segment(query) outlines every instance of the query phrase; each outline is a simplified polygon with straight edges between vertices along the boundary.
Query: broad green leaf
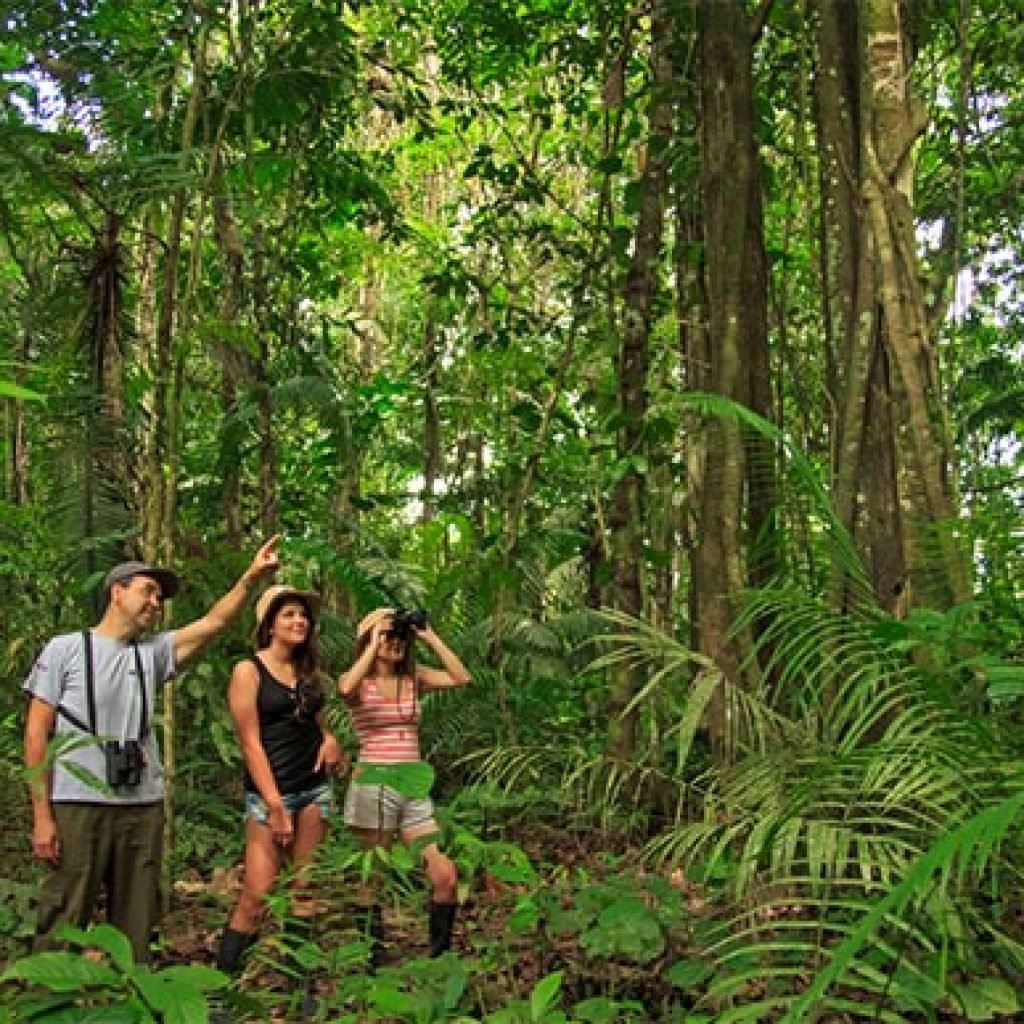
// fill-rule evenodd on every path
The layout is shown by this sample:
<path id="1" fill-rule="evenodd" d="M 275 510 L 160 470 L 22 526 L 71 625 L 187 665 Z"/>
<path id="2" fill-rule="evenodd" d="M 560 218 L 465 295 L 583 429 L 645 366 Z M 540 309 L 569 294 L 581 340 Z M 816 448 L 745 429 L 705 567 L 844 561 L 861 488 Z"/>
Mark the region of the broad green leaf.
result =
<path id="1" fill-rule="evenodd" d="M 71 992 L 92 986 L 116 987 L 121 984 L 121 977 L 107 965 L 88 960 L 75 953 L 61 951 L 37 953 L 14 963 L 8 967 L 0 977 L 0 981 L 17 979 L 40 985 L 57 992 Z"/>
<path id="2" fill-rule="evenodd" d="M 222 972 L 214 968 L 196 964 L 188 965 L 174 965 L 164 968 L 160 972 L 160 977 L 168 981 L 183 984 L 198 991 L 212 991 L 224 988 L 230 983 L 230 979 Z"/>
<path id="3" fill-rule="evenodd" d="M 527 897 L 520 900 L 506 921 L 506 926 L 511 934 L 521 934 L 535 928 L 540 918 L 540 911 L 532 897 Z"/>
<path id="4" fill-rule="evenodd" d="M 562 972 L 558 971 L 548 975 L 537 983 L 530 996 L 531 1021 L 540 1021 L 547 1012 L 557 998 L 562 984 Z"/>
<path id="5" fill-rule="evenodd" d="M 134 966 L 134 957 L 129 938 L 121 931 L 109 923 L 101 923 L 84 930 L 70 925 L 63 925 L 58 930 L 59 937 L 82 948 L 95 948 L 107 953 L 122 972 L 130 973 Z"/>
<path id="6" fill-rule="evenodd" d="M 642 1004 L 632 1001 L 624 1002 L 607 997 L 594 997 L 580 1002 L 575 1005 L 572 1012 L 575 1019 L 593 1024 L 615 1024 L 622 1019 L 621 1014 L 624 1009 L 640 1013 L 644 1008 Z"/>
<path id="7" fill-rule="evenodd" d="M 385 765 L 359 765 L 359 782 L 369 785 L 383 785 L 392 788 L 409 799 L 424 799 L 429 796 L 434 780 L 434 769 L 424 761 Z"/>
<path id="8" fill-rule="evenodd" d="M 692 989 L 707 979 L 712 973 L 712 968 L 705 962 L 694 959 L 677 961 L 665 974 L 666 979 L 675 986 L 684 989 Z"/>
<path id="9" fill-rule="evenodd" d="M 385 986 L 375 987 L 367 993 L 368 998 L 376 1009 L 391 1015 L 408 1015 L 415 1012 L 417 1005 L 417 1000 L 411 996 L 394 988 Z"/>
<path id="10" fill-rule="evenodd" d="M 174 997 L 165 1010 L 162 1024 L 207 1024 L 208 1018 L 208 1006 L 206 1000 L 202 994 L 194 989 L 176 983 L 167 987 L 174 991 Z"/>
<path id="11" fill-rule="evenodd" d="M 970 1021 L 993 1021 L 997 1016 L 1014 1015 L 1022 1008 L 1018 995 L 1006 981 L 998 978 L 982 978 L 967 984 L 950 986 L 950 994 L 955 1004 L 960 1007 Z"/>

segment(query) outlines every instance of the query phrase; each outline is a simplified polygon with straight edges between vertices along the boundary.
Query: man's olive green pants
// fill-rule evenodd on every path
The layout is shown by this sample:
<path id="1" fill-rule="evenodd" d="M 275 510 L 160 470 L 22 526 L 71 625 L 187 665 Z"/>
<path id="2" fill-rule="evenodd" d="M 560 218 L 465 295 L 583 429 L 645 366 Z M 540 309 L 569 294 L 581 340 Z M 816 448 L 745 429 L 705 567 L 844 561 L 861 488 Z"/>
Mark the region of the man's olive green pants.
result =
<path id="1" fill-rule="evenodd" d="M 85 928 L 96 911 L 101 890 L 106 889 L 107 904 L 106 920 L 128 935 L 137 962 L 149 962 L 149 944 L 161 913 L 160 878 L 164 815 L 162 803 L 139 805 L 112 805 L 56 802 L 53 806 L 59 832 L 60 856 L 58 865 L 51 869 L 40 890 L 34 951 L 52 949 L 58 941 L 54 933 L 63 922 Z"/>

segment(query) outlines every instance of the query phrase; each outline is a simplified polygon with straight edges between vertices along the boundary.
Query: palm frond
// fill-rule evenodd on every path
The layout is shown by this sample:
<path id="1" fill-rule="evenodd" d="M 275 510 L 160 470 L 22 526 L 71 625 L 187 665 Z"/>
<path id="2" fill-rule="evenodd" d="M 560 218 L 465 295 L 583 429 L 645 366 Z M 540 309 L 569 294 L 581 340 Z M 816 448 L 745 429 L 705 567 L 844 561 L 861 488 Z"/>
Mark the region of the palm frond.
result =
<path id="1" fill-rule="evenodd" d="M 1018 828 L 1024 811 L 1024 777 L 1015 780 L 1018 791 L 1004 800 L 981 810 L 952 831 L 938 838 L 887 893 L 867 910 L 850 933 L 832 952 L 827 965 L 816 974 L 809 987 L 791 1004 L 780 1024 L 796 1024 L 805 1019 L 826 993 L 880 929 L 888 917 L 899 914 L 902 908 L 935 885 L 947 890 L 953 882 L 963 885 L 969 875 L 981 875 L 1011 830 Z"/>

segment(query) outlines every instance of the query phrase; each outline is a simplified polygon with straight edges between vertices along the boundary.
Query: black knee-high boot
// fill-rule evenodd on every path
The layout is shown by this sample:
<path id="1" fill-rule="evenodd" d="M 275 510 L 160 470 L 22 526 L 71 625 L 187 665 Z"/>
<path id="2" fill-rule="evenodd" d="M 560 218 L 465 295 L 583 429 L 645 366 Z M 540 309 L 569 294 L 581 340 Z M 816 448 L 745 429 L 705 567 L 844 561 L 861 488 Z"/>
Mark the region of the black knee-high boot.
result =
<path id="1" fill-rule="evenodd" d="M 356 913 L 356 925 L 360 938 L 368 942 L 370 947 L 369 965 L 373 969 L 383 966 L 385 961 L 384 952 L 384 937 L 382 908 L 378 903 L 373 905 L 359 908 Z"/>
<path id="2" fill-rule="evenodd" d="M 256 940 L 256 934 L 238 931 L 227 926 L 222 934 L 218 948 L 216 960 L 216 968 L 233 977 L 240 973 L 245 955 Z M 209 1024 L 231 1024 L 234 1019 L 233 1014 L 221 993 L 216 993 L 211 998 L 209 1009 Z"/>
<path id="3" fill-rule="evenodd" d="M 240 972 L 244 956 L 256 939 L 255 933 L 241 932 L 226 926 L 222 934 L 218 949 L 216 961 L 216 967 L 225 973 L 231 975 L 236 975 Z"/>
<path id="4" fill-rule="evenodd" d="M 431 902 L 429 907 L 428 928 L 430 953 L 430 957 L 438 957 L 451 948 L 454 923 L 457 911 L 457 903 L 435 903 Z"/>

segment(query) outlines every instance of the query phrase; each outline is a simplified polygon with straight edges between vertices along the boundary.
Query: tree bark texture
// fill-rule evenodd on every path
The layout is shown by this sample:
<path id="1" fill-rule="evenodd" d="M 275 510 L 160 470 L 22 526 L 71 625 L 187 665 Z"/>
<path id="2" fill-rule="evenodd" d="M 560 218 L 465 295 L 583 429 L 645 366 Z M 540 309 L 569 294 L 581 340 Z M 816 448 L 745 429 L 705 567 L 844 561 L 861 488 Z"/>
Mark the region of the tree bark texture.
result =
<path id="1" fill-rule="evenodd" d="M 710 364 L 708 368 L 709 390 L 742 403 L 750 400 L 747 345 L 752 333 L 744 321 L 751 301 L 745 290 L 759 277 L 748 261 L 754 180 L 757 176 L 753 130 L 751 27 L 738 0 L 703 0 L 698 4 L 700 125 L 702 152 L 701 191 L 704 226 Z M 735 599 L 747 581 L 743 552 L 745 457 L 741 428 L 731 420 L 716 418 L 708 422 L 694 577 L 697 638 L 702 652 L 710 656 L 732 683 L 743 684 L 741 665 L 749 664 L 742 638 L 729 635 L 736 611 Z M 708 726 L 711 743 L 718 751 L 726 751 L 729 732 L 725 691 L 719 687 L 709 705 Z"/>
<path id="2" fill-rule="evenodd" d="M 907 485 L 904 500 L 911 511 L 915 557 L 928 548 L 930 565 L 938 554 L 938 572 L 925 568 L 924 560 L 917 556 L 909 567 L 914 599 L 943 605 L 968 599 L 970 592 L 968 561 L 952 529 L 958 511 L 950 438 L 944 415 L 936 346 L 930 334 L 912 211 L 913 145 L 927 122 L 924 109 L 911 86 L 912 58 L 899 0 L 869 0 L 858 7 L 863 17 L 864 68 L 866 84 L 862 140 L 865 163 L 862 196 L 874 246 L 879 296 L 886 321 L 886 335 L 894 367 L 899 376 L 903 399 L 899 424 L 901 448 L 907 450 Z"/>
<path id="3" fill-rule="evenodd" d="M 643 565 L 646 515 L 644 489 L 647 479 L 644 437 L 648 408 L 648 378 L 650 337 L 655 296 L 659 286 L 657 271 L 663 239 L 670 146 L 674 127 L 674 75 L 672 57 L 675 22 L 667 0 L 656 0 L 651 7 L 649 130 L 646 161 L 640 183 L 639 208 L 631 258 L 625 282 L 621 331 L 622 342 L 617 362 L 618 405 L 621 424 L 616 444 L 621 475 L 611 497 L 609 514 L 614 602 L 616 609 L 638 618 L 644 613 Z M 639 683 L 634 672 L 622 668 L 613 674 L 610 697 L 609 750 L 613 755 L 628 759 L 635 747 L 637 722 L 635 710 L 625 713 Z"/>
<path id="4" fill-rule="evenodd" d="M 109 211 L 105 216 L 89 257 L 86 282 L 88 311 L 87 344 L 91 362 L 90 376 L 94 395 L 86 426 L 87 457 L 82 488 L 82 536 L 90 540 L 123 526 L 129 507 L 123 373 L 124 358 L 122 321 L 125 253 L 120 238 L 122 219 L 116 212 Z M 90 543 L 85 550 L 86 569 L 91 573 L 106 569 L 107 556 Z"/>
<path id="5" fill-rule="evenodd" d="M 834 413 L 832 455 L 833 500 L 837 517 L 867 565 L 876 599 L 884 602 L 897 590 L 906 572 L 892 421 L 893 392 L 886 353 L 885 322 L 876 293 L 873 243 L 860 200 L 863 170 L 861 121 L 864 109 L 858 6 L 839 0 L 818 0 L 817 47 L 820 72 L 816 78 L 816 108 L 820 145 L 821 247 L 822 305 L 826 344 L 827 388 Z M 846 607 L 852 599 L 848 566 L 837 551 L 832 569 L 831 600 L 836 607 Z"/>

